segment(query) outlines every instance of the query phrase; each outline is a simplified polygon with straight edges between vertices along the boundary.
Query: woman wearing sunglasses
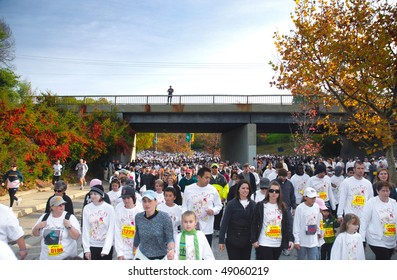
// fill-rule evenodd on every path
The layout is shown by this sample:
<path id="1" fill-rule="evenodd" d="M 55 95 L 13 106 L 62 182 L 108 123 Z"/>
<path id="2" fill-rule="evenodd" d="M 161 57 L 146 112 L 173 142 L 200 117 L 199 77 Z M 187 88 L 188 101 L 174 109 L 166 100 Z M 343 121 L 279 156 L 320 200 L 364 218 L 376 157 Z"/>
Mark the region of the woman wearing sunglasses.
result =
<path id="1" fill-rule="evenodd" d="M 66 196 L 67 184 L 62 180 L 60 180 L 56 182 L 54 186 L 54 194 L 48 198 L 46 205 L 45 213 L 50 213 L 51 210 L 50 205 L 50 200 L 55 196 L 61 196 L 66 203 L 65 206 L 65 211 L 71 214 L 74 214 L 74 209 L 72 200 L 67 194 Z"/>
<path id="2" fill-rule="evenodd" d="M 253 246 L 256 250 L 256 256 L 257 260 L 278 260 L 283 249 L 292 250 L 294 246 L 292 229 L 293 225 L 292 215 L 290 211 L 288 211 L 282 199 L 281 189 L 280 184 L 276 181 L 271 181 L 268 191 L 263 201 L 257 203 L 254 214 L 251 233 L 251 241 Z"/>

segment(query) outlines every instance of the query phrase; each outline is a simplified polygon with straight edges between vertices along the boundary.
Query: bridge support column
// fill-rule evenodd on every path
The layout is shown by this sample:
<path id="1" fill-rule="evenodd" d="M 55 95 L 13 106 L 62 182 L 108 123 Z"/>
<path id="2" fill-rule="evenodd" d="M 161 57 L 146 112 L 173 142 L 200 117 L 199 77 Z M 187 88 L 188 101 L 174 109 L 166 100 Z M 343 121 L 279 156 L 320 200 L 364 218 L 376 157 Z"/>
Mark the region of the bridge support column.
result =
<path id="1" fill-rule="evenodd" d="M 236 162 L 243 164 L 247 162 L 253 165 L 253 158 L 256 157 L 256 136 L 257 132 L 256 128 L 256 124 L 247 124 L 240 127 L 222 134 L 221 139 L 221 156 L 222 160 L 229 160 L 231 163 Z"/>
<path id="2" fill-rule="evenodd" d="M 121 155 L 121 161 L 125 164 L 134 160 L 136 160 L 136 134 L 134 134 L 133 146 L 131 147 L 130 152 L 131 152 L 130 155 L 128 150 L 127 153 L 123 155 Z"/>

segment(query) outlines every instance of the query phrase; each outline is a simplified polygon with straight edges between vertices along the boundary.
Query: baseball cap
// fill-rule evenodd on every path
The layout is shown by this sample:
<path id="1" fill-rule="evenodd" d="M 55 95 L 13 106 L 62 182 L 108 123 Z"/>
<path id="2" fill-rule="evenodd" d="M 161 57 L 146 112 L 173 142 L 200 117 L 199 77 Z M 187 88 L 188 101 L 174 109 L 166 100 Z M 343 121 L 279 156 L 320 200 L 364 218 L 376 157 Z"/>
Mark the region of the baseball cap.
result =
<path id="1" fill-rule="evenodd" d="M 55 196 L 51 198 L 50 201 L 50 206 L 59 206 L 63 204 L 66 204 L 66 201 L 60 196 Z"/>
<path id="2" fill-rule="evenodd" d="M 152 190 L 149 190 L 145 191 L 142 195 L 142 199 L 146 197 L 147 198 L 151 200 L 155 200 L 157 198 L 156 193 Z"/>
<path id="3" fill-rule="evenodd" d="M 306 196 L 310 198 L 314 198 L 317 197 L 317 191 L 314 189 L 310 187 L 307 187 L 304 191 L 304 196 Z"/>
<path id="4" fill-rule="evenodd" d="M 318 204 L 321 210 L 329 210 L 325 204 L 325 201 L 321 198 L 317 197 L 315 202 Z"/>
<path id="5" fill-rule="evenodd" d="M 260 181 L 260 189 L 265 189 L 269 188 L 270 182 L 271 181 L 267 178 L 261 178 Z"/>
<path id="6" fill-rule="evenodd" d="M 122 189 L 121 194 L 121 198 L 135 197 L 133 196 L 135 196 L 135 192 L 133 188 L 130 186 L 124 186 Z"/>
<path id="7" fill-rule="evenodd" d="M 211 168 L 215 167 L 218 168 L 219 168 L 219 165 L 217 163 L 213 163 L 212 165 L 211 163 Z"/>
<path id="8" fill-rule="evenodd" d="M 120 171 L 119 169 L 119 173 L 127 175 L 129 175 L 129 171 L 125 169 L 121 169 Z"/>

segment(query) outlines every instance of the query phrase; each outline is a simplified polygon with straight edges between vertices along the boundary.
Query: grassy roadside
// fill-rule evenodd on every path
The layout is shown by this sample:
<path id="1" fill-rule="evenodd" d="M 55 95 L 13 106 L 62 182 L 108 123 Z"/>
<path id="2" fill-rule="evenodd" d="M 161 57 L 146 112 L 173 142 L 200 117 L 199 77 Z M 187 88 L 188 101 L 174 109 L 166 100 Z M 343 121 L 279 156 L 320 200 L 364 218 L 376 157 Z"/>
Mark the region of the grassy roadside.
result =
<path id="1" fill-rule="evenodd" d="M 257 154 L 265 154 L 284 155 L 293 155 L 295 154 L 290 142 L 286 143 L 282 143 L 263 145 L 257 146 Z M 281 147 L 285 150 L 281 152 L 277 151 L 279 147 Z"/>

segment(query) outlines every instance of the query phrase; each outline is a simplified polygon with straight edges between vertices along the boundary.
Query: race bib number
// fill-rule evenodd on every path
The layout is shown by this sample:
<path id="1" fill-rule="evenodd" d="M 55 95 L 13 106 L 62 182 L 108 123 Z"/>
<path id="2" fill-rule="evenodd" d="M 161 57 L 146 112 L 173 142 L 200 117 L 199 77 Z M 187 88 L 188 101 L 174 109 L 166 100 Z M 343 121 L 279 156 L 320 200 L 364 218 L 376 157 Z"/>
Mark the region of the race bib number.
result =
<path id="1" fill-rule="evenodd" d="M 266 229 L 266 235 L 271 238 L 281 238 L 281 227 L 278 225 L 268 225 Z"/>
<path id="2" fill-rule="evenodd" d="M 319 192 L 319 197 L 325 201 L 327 198 L 327 193 L 325 192 Z"/>
<path id="3" fill-rule="evenodd" d="M 324 231 L 324 238 L 328 238 L 336 236 L 335 235 L 335 233 L 333 228 L 325 228 Z"/>
<path id="4" fill-rule="evenodd" d="M 135 232 L 135 226 L 123 226 L 122 229 L 122 237 L 127 238 L 134 238 Z"/>
<path id="5" fill-rule="evenodd" d="M 384 235 L 387 236 L 392 237 L 396 235 L 396 225 L 394 224 L 384 224 Z"/>
<path id="6" fill-rule="evenodd" d="M 354 206 L 358 206 L 363 207 L 365 203 L 365 196 L 361 195 L 354 195 L 354 200 L 353 198 L 352 205 Z"/>
<path id="7" fill-rule="evenodd" d="M 317 226 L 315 225 L 307 225 L 306 228 L 306 234 L 308 235 L 312 235 L 316 234 L 317 230 Z"/>
<path id="8" fill-rule="evenodd" d="M 53 245 L 48 245 L 49 252 L 48 250 L 49 257 L 50 256 L 57 256 L 63 253 L 63 246 L 60 244 L 57 244 Z"/>

